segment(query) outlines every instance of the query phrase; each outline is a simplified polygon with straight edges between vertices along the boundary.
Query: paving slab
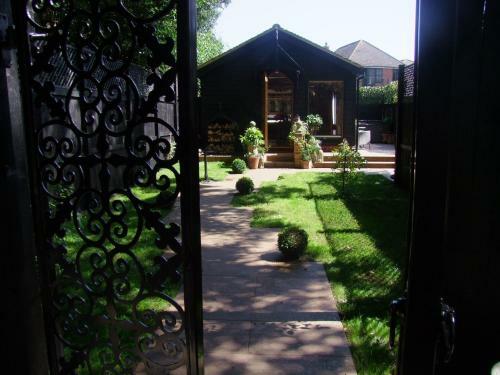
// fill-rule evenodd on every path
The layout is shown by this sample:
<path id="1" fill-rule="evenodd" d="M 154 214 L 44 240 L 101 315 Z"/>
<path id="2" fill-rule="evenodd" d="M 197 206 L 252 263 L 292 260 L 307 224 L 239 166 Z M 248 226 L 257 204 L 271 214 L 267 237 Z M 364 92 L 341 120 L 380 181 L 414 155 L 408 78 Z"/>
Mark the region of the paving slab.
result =
<path id="1" fill-rule="evenodd" d="M 304 358 L 311 356 L 338 356 L 342 357 L 350 355 L 349 347 L 345 335 L 341 321 L 313 322 L 292 322 L 262 322 L 256 323 L 250 331 L 249 353 L 271 356 L 279 356 L 283 355 L 291 357 Z"/>
<path id="2" fill-rule="evenodd" d="M 355 375 L 356 371 L 351 357 L 347 356 L 343 357 L 315 356 L 292 358 L 284 356 L 266 356 L 251 354 L 233 354 L 222 351 L 209 353 L 205 356 L 205 373 L 208 375 L 232 375 L 236 374 L 249 375 L 257 374 L 264 375 Z"/>
<path id="3" fill-rule="evenodd" d="M 278 229 L 250 228 L 252 209 L 245 207 L 233 207 L 230 203 L 235 192 L 234 187 L 239 175 L 231 175 L 224 181 L 201 186 L 201 216 L 202 230 L 204 302 L 204 318 L 205 374 L 312 374 L 351 375 L 356 374 L 349 347 L 326 274 L 322 265 L 316 262 L 284 262 L 277 248 Z M 276 180 L 280 175 L 298 171 L 274 169 L 270 170 L 254 170 L 247 173 L 258 187 L 264 181 Z"/>

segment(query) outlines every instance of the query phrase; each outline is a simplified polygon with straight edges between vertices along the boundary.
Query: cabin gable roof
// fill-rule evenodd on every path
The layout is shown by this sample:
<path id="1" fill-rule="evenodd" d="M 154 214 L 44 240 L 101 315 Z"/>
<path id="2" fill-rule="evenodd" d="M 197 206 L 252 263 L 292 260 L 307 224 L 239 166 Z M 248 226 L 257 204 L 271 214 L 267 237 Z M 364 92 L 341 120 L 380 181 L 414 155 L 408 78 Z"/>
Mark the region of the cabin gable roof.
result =
<path id="1" fill-rule="evenodd" d="M 287 37 L 307 48 L 308 48 L 354 74 L 361 74 L 363 67 L 337 53 L 308 40 L 277 25 L 274 25 L 273 27 L 233 48 L 225 52 L 211 60 L 199 66 L 198 71 L 199 75 L 202 76 L 214 68 L 226 63 L 239 52 L 251 48 L 267 38 L 272 37 L 272 34 L 275 34 L 277 39 L 283 34 Z M 286 51 L 282 51 L 282 53 L 287 53 Z M 293 60 L 292 56 L 289 58 Z"/>

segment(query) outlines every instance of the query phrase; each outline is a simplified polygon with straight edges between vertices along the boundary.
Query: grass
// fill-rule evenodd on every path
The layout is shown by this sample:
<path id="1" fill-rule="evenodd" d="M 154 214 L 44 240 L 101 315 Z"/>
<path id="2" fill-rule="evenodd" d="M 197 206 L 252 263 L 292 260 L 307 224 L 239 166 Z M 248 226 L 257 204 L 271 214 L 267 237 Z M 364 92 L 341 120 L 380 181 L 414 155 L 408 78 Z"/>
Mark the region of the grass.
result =
<path id="1" fill-rule="evenodd" d="M 260 227 L 281 227 L 295 225 L 306 230 L 309 236 L 308 256 L 323 263 L 339 308 L 351 347 L 358 374 L 391 374 L 395 365 L 395 354 L 388 349 L 388 307 L 391 300 L 400 296 L 403 291 L 402 271 L 405 267 L 407 219 L 409 206 L 407 196 L 383 176 L 359 174 L 348 187 L 345 197 L 341 197 L 337 189 L 339 182 L 338 176 L 331 173 L 298 173 L 280 177 L 278 181 L 264 184 L 257 193 L 247 196 L 235 196 L 233 204 L 237 206 L 250 206 L 255 208 L 251 226 Z"/>
<path id="2" fill-rule="evenodd" d="M 231 168 L 230 163 L 222 162 L 208 162 L 208 174 L 209 180 L 216 181 L 221 181 L 225 179 L 227 175 L 231 172 Z M 200 180 L 204 180 L 205 178 L 204 162 L 199 162 L 199 170 Z"/>

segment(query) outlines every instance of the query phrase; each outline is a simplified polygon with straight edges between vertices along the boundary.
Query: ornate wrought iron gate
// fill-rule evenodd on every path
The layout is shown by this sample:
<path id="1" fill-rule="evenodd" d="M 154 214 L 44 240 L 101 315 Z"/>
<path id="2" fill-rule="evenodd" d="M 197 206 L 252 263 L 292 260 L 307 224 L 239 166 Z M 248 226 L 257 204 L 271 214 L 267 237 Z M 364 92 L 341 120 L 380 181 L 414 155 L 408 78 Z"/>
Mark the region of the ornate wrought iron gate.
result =
<path id="1" fill-rule="evenodd" d="M 197 132 L 193 114 L 196 69 L 195 46 L 196 14 L 194 0 L 28 0 L 10 2 L 15 12 L 28 142 L 32 173 L 39 269 L 41 274 L 50 366 L 53 373 L 143 373 L 166 374 L 174 370 L 193 374 L 202 372 L 202 333 L 201 272 Z M 162 101 L 175 104 L 178 97 L 179 112 L 173 121 L 158 117 L 157 105 Z M 177 30 L 177 41 L 156 31 L 158 23 L 164 29 Z M 184 290 L 184 304 L 175 297 L 182 286 Z M 182 191 L 180 208 L 176 203 Z"/>

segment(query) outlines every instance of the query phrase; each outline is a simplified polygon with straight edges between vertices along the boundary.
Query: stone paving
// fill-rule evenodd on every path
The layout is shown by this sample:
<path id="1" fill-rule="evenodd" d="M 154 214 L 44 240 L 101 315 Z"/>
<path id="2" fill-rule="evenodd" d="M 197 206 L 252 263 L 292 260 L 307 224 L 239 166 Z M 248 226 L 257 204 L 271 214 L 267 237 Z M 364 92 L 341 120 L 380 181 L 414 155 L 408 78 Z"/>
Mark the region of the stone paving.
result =
<path id="1" fill-rule="evenodd" d="M 326 274 L 321 264 L 312 262 L 290 264 L 281 262 L 276 243 L 278 230 L 250 228 L 251 208 L 237 208 L 230 205 L 233 194 L 235 182 L 241 176 L 231 175 L 224 181 L 201 186 L 201 196 L 205 337 L 205 371 L 207 375 L 252 374 L 356 374 L 350 351 Z M 258 186 L 265 180 L 276 180 L 279 175 L 286 173 L 296 173 L 297 170 L 253 170 L 247 173 Z"/>

